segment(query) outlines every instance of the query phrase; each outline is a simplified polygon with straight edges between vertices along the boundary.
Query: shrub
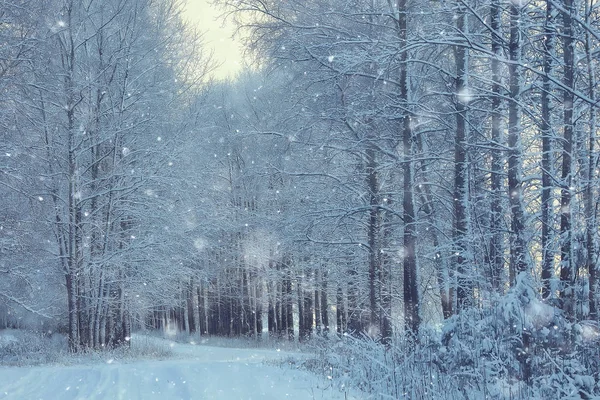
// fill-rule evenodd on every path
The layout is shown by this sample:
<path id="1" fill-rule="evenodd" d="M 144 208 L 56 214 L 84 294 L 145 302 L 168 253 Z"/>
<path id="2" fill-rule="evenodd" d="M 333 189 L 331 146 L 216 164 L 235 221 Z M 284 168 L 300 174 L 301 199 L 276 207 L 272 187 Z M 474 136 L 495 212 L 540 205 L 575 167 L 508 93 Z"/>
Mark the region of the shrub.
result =
<path id="1" fill-rule="evenodd" d="M 391 346 L 386 347 L 368 337 L 356 338 L 345 336 L 332 345 L 330 341 L 316 342 L 316 356 L 304 362 L 304 367 L 327 377 L 342 390 L 353 387 L 361 390 L 373 399 L 395 399 L 399 398 L 422 399 L 589 399 L 600 395 L 599 383 L 600 373 L 600 351 L 598 344 L 600 332 L 596 323 L 589 321 L 573 323 L 557 308 L 542 301 L 525 274 L 520 274 L 515 286 L 505 295 L 495 300 L 488 307 L 468 309 L 444 322 L 441 331 L 422 326 L 418 344 L 396 337 Z"/>

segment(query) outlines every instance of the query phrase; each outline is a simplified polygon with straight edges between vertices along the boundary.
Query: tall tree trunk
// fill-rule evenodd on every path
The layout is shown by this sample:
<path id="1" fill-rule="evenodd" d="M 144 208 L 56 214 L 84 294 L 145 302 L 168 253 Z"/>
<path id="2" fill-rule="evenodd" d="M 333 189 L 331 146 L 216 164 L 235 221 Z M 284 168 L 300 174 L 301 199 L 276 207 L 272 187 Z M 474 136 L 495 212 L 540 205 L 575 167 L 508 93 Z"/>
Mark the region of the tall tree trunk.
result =
<path id="1" fill-rule="evenodd" d="M 336 330 L 339 336 L 342 336 L 346 331 L 345 305 L 343 292 L 341 286 L 338 286 L 336 293 Z"/>
<path id="2" fill-rule="evenodd" d="M 189 337 L 191 331 L 190 322 L 190 317 L 191 310 L 189 304 L 189 300 L 188 302 L 189 297 L 187 285 L 183 285 L 181 292 L 182 300 L 182 306 L 183 322 L 184 330 Z"/>
<path id="3" fill-rule="evenodd" d="M 381 310 L 380 313 L 380 331 L 382 343 L 387 346 L 391 345 L 393 335 L 392 320 L 392 267 L 393 261 L 389 250 L 392 246 L 393 234 L 393 225 L 392 221 L 393 213 L 389 210 L 392 206 L 392 198 L 390 194 L 387 199 L 386 205 L 389 209 L 383 213 L 382 230 L 382 242 L 380 260 L 379 282 Z"/>
<path id="4" fill-rule="evenodd" d="M 200 281 L 196 289 L 196 293 L 198 308 L 198 328 L 200 335 L 208 334 L 208 322 L 207 320 L 208 314 L 206 311 L 204 298 L 203 287 L 203 281 Z"/>
<path id="5" fill-rule="evenodd" d="M 306 286 L 302 292 L 303 298 L 303 305 L 304 319 L 303 324 L 304 332 L 303 339 L 305 340 L 311 337 L 314 321 L 313 295 L 312 297 L 313 292 L 307 288 Z M 310 283 L 312 273 L 309 269 L 306 270 L 305 279 L 308 285 L 309 281 Z"/>
<path id="6" fill-rule="evenodd" d="M 574 312 L 574 292 L 573 281 L 575 277 L 574 265 L 572 254 L 572 219 L 571 215 L 572 181 L 572 167 L 574 120 L 573 114 L 574 100 L 574 46 L 572 21 L 573 5 L 573 0 L 563 0 L 565 10 L 562 14 L 563 26 L 562 44 L 563 50 L 563 105 L 564 109 L 563 116 L 563 136 L 561 180 L 561 215 L 560 224 L 561 256 L 560 273 L 561 289 L 560 296 L 563 309 L 568 316 L 572 316 Z"/>
<path id="7" fill-rule="evenodd" d="M 77 275 L 70 270 L 66 275 L 67 298 L 68 302 L 68 318 L 69 322 L 68 337 L 69 350 L 72 352 L 76 352 L 79 347 L 78 311 L 77 304 Z"/>
<path id="8" fill-rule="evenodd" d="M 455 88 L 456 98 L 455 104 L 456 116 L 456 127 L 454 161 L 454 197 L 453 201 L 454 219 L 453 237 L 454 241 L 454 261 L 457 280 L 456 298 L 457 302 L 457 312 L 473 306 L 473 272 L 469 266 L 469 260 L 467 256 L 468 248 L 468 197 L 469 193 L 468 186 L 468 162 L 467 155 L 468 151 L 467 112 L 470 98 L 468 86 L 468 51 L 461 42 L 454 49 L 456 68 Z M 458 3 L 457 20 L 457 29 L 463 36 L 468 34 L 467 14 L 462 10 L 462 6 Z"/>
<path id="9" fill-rule="evenodd" d="M 491 158 L 491 189 L 490 222 L 491 237 L 489 255 L 492 288 L 497 292 L 501 292 L 504 267 L 503 222 L 502 192 L 503 188 L 502 182 L 504 173 L 502 145 L 502 133 L 501 126 L 502 122 L 501 98 L 502 88 L 500 66 L 500 60 L 502 56 L 501 11 L 500 0 L 492 0 L 490 14 L 492 56 L 491 61 L 492 82 L 491 121 L 492 125 L 491 130 L 492 147 Z"/>
<path id="10" fill-rule="evenodd" d="M 263 291 L 262 282 L 258 283 L 258 282 L 254 284 L 254 301 L 255 303 L 254 308 L 255 310 L 254 315 L 256 338 L 258 339 L 262 339 L 263 325 Z"/>
<path id="11" fill-rule="evenodd" d="M 298 312 L 299 341 L 304 341 L 306 333 L 305 321 L 305 317 L 304 304 L 305 306 L 304 298 L 302 277 L 298 276 L 296 283 L 297 290 Z"/>
<path id="12" fill-rule="evenodd" d="M 293 340 L 294 336 L 293 307 L 293 293 L 291 265 L 292 262 L 290 257 L 285 257 L 283 264 L 284 272 L 285 276 L 283 286 L 282 313 L 283 324 L 282 326 L 285 330 L 284 332 L 288 340 Z"/>
<path id="13" fill-rule="evenodd" d="M 379 322 L 378 309 L 379 311 L 378 298 L 378 293 L 379 289 L 378 278 L 380 267 L 379 263 L 380 261 L 378 243 L 378 239 L 380 227 L 379 187 L 376 156 L 374 144 L 369 143 L 366 153 L 367 164 L 366 168 L 367 178 L 367 185 L 369 196 L 369 216 L 367 228 L 368 255 L 369 269 L 369 321 L 370 327 L 378 326 Z"/>
<path id="14" fill-rule="evenodd" d="M 510 285 L 514 286 L 516 282 L 516 277 L 519 272 L 526 270 L 526 251 L 524 237 L 524 213 L 522 199 L 522 183 L 521 179 L 522 159 L 520 113 L 521 77 L 519 65 L 521 61 L 521 35 L 520 20 L 522 16 L 519 2 L 510 2 L 510 11 L 509 66 L 509 85 L 510 92 L 508 134 L 508 190 L 511 213 L 510 251 L 509 278 Z"/>
<path id="15" fill-rule="evenodd" d="M 403 213 L 404 231 L 403 240 L 404 248 L 403 267 L 404 287 L 403 292 L 405 325 L 407 332 L 415 338 L 418 334 L 420 322 L 417 271 L 416 242 L 416 218 L 413 195 L 413 133 L 410 113 L 406 112 L 401 121 L 401 132 L 403 147 Z M 400 56 L 400 62 L 402 66 L 400 70 L 400 101 L 408 107 L 409 101 L 409 91 L 408 62 L 409 58 L 408 49 L 407 15 L 408 11 L 406 0 L 397 0 L 398 14 L 398 33 L 401 47 Z"/>
<path id="16" fill-rule="evenodd" d="M 587 179 L 584 191 L 584 209 L 586 224 L 586 249 L 587 256 L 586 260 L 589 277 L 589 318 L 597 321 L 598 315 L 597 282 L 597 251 L 595 242 L 596 240 L 597 219 L 594 204 L 594 189 L 597 178 L 595 171 L 597 160 L 595 145 L 597 139 L 596 132 L 597 128 L 596 119 L 595 92 L 597 83 L 595 75 L 592 40 L 590 32 L 586 30 L 585 44 L 588 78 L 588 97 L 593 101 L 589 108 L 589 130 L 587 164 Z M 595 0 L 586 0 L 586 23 L 590 24 L 595 3 Z"/>
<path id="17" fill-rule="evenodd" d="M 64 41 L 61 46 L 65 53 L 62 58 L 63 66 L 66 70 L 64 81 L 66 98 L 67 122 L 67 158 L 69 172 L 68 195 L 68 235 L 67 254 L 69 267 L 67 280 L 69 311 L 69 342 L 71 351 L 76 351 L 80 343 L 80 330 L 79 321 L 80 313 L 78 296 L 80 285 L 79 235 L 79 225 L 77 209 L 79 205 L 77 199 L 76 165 L 75 132 L 75 90 L 73 81 L 75 70 L 75 46 L 71 29 L 73 2 L 71 1 L 66 4 L 66 13 L 68 28 Z"/>
<path id="18" fill-rule="evenodd" d="M 553 174 L 552 149 L 551 93 L 552 89 L 550 77 L 554 55 L 555 26 L 553 13 L 552 0 L 546 0 L 546 16 L 544 26 L 544 52 L 543 69 L 544 69 L 541 98 L 542 113 L 541 118 L 542 148 L 542 182 L 541 205 L 541 216 L 542 230 L 541 235 L 542 257 L 542 269 L 541 273 L 542 283 L 542 298 L 547 299 L 551 297 L 551 280 L 554 274 L 554 253 L 552 249 L 552 191 L 553 187 L 552 178 Z"/>
<path id="19" fill-rule="evenodd" d="M 314 274 L 314 303 L 315 325 L 315 333 L 320 336 L 322 333 L 321 305 L 320 298 L 321 274 L 319 268 L 316 268 Z"/>
<path id="20" fill-rule="evenodd" d="M 322 272 L 321 287 L 321 292 L 320 296 L 321 304 L 320 308 L 321 312 L 323 328 L 323 335 L 327 336 L 329 329 L 328 298 L 327 294 L 328 276 L 328 271 L 325 265 Z"/>

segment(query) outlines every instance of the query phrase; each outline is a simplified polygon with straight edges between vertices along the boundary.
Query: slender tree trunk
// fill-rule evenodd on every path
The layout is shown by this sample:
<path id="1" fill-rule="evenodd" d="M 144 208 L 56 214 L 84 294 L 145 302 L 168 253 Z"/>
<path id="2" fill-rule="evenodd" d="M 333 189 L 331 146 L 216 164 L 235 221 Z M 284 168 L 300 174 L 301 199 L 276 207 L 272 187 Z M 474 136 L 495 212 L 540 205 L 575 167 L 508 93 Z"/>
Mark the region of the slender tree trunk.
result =
<path id="1" fill-rule="evenodd" d="M 304 332 L 303 339 L 306 340 L 311 338 L 314 321 L 313 295 L 312 297 L 313 292 L 306 287 L 302 290 L 303 301 L 303 305 L 304 319 L 303 324 Z M 305 277 L 307 284 L 309 283 L 312 275 L 311 271 L 307 269 L 306 272 Z"/>
<path id="2" fill-rule="evenodd" d="M 378 243 L 380 213 L 379 204 L 379 186 L 375 151 L 373 144 L 369 144 L 366 152 L 367 164 L 366 173 L 367 171 L 367 184 L 369 195 L 369 216 L 367 230 L 369 273 L 369 304 L 370 314 L 369 323 L 371 327 L 379 326 L 378 305 L 378 278 L 380 266 L 378 265 L 380 260 L 379 254 Z"/>
<path id="3" fill-rule="evenodd" d="M 283 326 L 288 340 L 293 340 L 294 336 L 293 307 L 293 293 L 291 265 L 291 258 L 286 257 L 283 265 L 285 277 L 283 287 L 282 317 L 284 320 Z"/>
<path id="4" fill-rule="evenodd" d="M 320 336 L 322 333 L 321 304 L 320 299 L 320 293 L 321 279 L 320 269 L 316 267 L 314 274 L 314 303 L 315 325 L 315 333 Z"/>
<path id="5" fill-rule="evenodd" d="M 502 57 L 501 12 L 500 0 L 492 0 L 490 14 L 491 35 L 492 41 L 491 47 L 493 55 L 491 59 L 492 87 L 491 121 L 492 125 L 491 136 L 492 141 L 491 164 L 491 189 L 490 222 L 491 238 L 489 255 L 492 287 L 496 292 L 501 292 L 504 267 L 503 222 L 502 192 L 504 188 L 502 184 L 504 171 L 503 161 L 501 123 L 502 119 L 501 100 L 502 83 L 501 85 L 500 58 Z"/>
<path id="6" fill-rule="evenodd" d="M 379 282 L 380 294 L 379 292 L 381 306 L 380 317 L 380 331 L 382 343 L 387 346 L 391 345 L 393 335 L 392 322 L 392 262 L 392 258 L 388 250 L 392 245 L 393 235 L 392 212 L 388 210 L 383 213 L 383 218 L 382 227 L 383 231 L 382 236 L 382 251 L 380 257 Z M 393 201 L 391 194 L 387 199 L 386 206 L 391 209 Z"/>
<path id="7" fill-rule="evenodd" d="M 524 239 L 524 213 L 522 201 L 522 186 L 521 175 L 522 161 L 520 111 L 521 80 L 519 63 L 521 62 L 521 30 L 520 26 L 521 12 L 519 2 L 511 2 L 510 10 L 509 69 L 510 100 L 509 104 L 508 141 L 508 189 L 511 214 L 511 228 L 509 276 L 510 285 L 514 286 L 516 282 L 516 277 L 519 272 L 526 270 L 526 251 Z"/>
<path id="8" fill-rule="evenodd" d="M 323 328 L 323 335 L 327 336 L 329 329 L 328 298 L 327 294 L 328 276 L 328 272 L 325 266 L 322 272 L 321 288 L 321 292 L 320 296 L 321 304 L 320 308 L 321 312 Z"/>
<path id="9" fill-rule="evenodd" d="M 190 320 L 189 316 L 191 311 L 189 305 L 189 300 L 188 302 L 189 297 L 188 292 L 186 285 L 182 288 L 182 289 L 181 293 L 183 305 L 183 311 L 182 309 L 184 324 L 184 329 L 187 335 L 189 336 L 191 331 L 190 324 Z"/>
<path id="10" fill-rule="evenodd" d="M 75 69 L 75 47 L 71 30 L 73 3 L 69 2 L 66 7 L 67 21 L 69 27 L 63 48 L 65 53 L 62 58 L 66 72 L 64 79 L 67 106 L 67 158 L 69 171 L 68 196 L 68 237 L 67 254 L 69 267 L 67 280 L 69 313 L 69 346 L 71 351 L 77 351 L 80 344 L 80 331 L 79 320 L 80 314 L 78 293 L 80 287 L 79 274 L 80 270 L 79 249 L 79 225 L 77 209 L 78 205 L 76 197 L 77 190 L 75 178 L 76 174 L 75 133 L 75 98 L 73 76 Z"/>
<path id="11" fill-rule="evenodd" d="M 76 352 L 79 347 L 79 339 L 77 299 L 77 277 L 75 273 L 69 271 L 66 276 L 66 282 L 68 302 L 68 315 L 69 323 L 68 338 L 69 348 L 71 352 Z"/>
<path id="12" fill-rule="evenodd" d="M 299 341 L 303 341 L 305 337 L 306 333 L 305 323 L 304 302 L 303 285 L 302 278 L 299 276 L 296 283 L 297 289 L 298 311 L 298 317 L 299 337 Z"/>
<path id="13" fill-rule="evenodd" d="M 589 105 L 589 130 L 587 164 L 587 179 L 584 191 L 584 208 L 586 224 L 586 249 L 587 256 L 586 260 L 589 277 L 589 318 L 592 320 L 598 320 L 597 277 L 597 251 L 595 242 L 596 238 L 597 221 L 594 203 L 594 188 L 597 178 L 595 171 L 596 163 L 595 144 L 597 139 L 596 132 L 597 128 L 596 119 L 596 109 L 595 105 Z M 595 75 L 592 41 L 590 33 L 586 30 L 585 44 L 588 78 L 588 96 L 593 102 L 595 99 L 595 92 L 597 83 Z M 595 0 L 586 0 L 586 21 L 589 25 L 593 8 L 595 4 Z"/>
<path id="14" fill-rule="evenodd" d="M 254 300 L 255 304 L 254 307 L 255 311 L 254 315 L 255 325 L 256 338 L 261 340 L 263 329 L 263 290 L 262 283 L 254 283 Z"/>
<path id="15" fill-rule="evenodd" d="M 267 324 L 268 322 L 268 331 L 270 336 L 274 336 L 279 333 L 278 326 L 278 320 L 276 312 L 276 308 L 278 305 L 277 283 L 270 280 L 267 283 L 268 307 Z"/>
<path id="16" fill-rule="evenodd" d="M 202 289 L 203 285 L 203 281 L 200 281 L 196 288 L 197 307 L 198 325 L 198 331 L 200 335 L 208 334 L 208 325 L 207 316 L 204 299 L 204 294 Z"/>
<path id="17" fill-rule="evenodd" d="M 342 336 L 346 331 L 345 305 L 343 292 L 341 286 L 338 286 L 336 293 L 336 329 L 339 336 Z"/>
<path id="18" fill-rule="evenodd" d="M 192 304 L 192 308 L 194 324 L 194 331 L 199 335 L 203 335 L 202 324 L 200 306 L 199 297 L 198 295 L 200 284 L 196 282 L 196 278 L 191 281 L 190 295 Z"/>
<path id="19" fill-rule="evenodd" d="M 467 158 L 468 148 L 467 117 L 468 103 L 470 98 L 468 86 L 468 50 L 460 43 L 454 50 L 456 66 L 455 90 L 456 94 L 455 108 L 456 112 L 456 128 L 454 162 L 454 228 L 453 232 L 454 240 L 454 262 L 457 279 L 456 299 L 457 303 L 457 312 L 473 306 L 473 278 L 467 255 L 468 249 L 467 239 L 468 235 L 468 197 L 469 193 L 468 186 L 468 162 Z M 458 4 L 457 29 L 463 35 L 467 35 L 467 15 Z"/>
<path id="20" fill-rule="evenodd" d="M 405 326 L 410 335 L 417 337 L 420 323 L 417 272 L 416 241 L 416 218 L 413 195 L 413 133 L 410 113 L 406 112 L 401 121 L 401 132 L 403 147 L 403 212 L 404 232 L 403 239 L 404 249 L 403 266 L 404 286 L 403 293 Z M 407 15 L 408 11 L 406 0 L 397 0 L 398 14 L 398 33 L 401 47 L 400 56 L 400 61 L 402 65 L 400 72 L 400 101 L 407 105 L 409 104 L 409 91 L 408 62 L 409 58 L 408 49 Z"/>
<path id="21" fill-rule="evenodd" d="M 560 269 L 561 291 L 560 296 L 563 309 L 568 316 L 572 316 L 574 312 L 574 293 L 573 282 L 575 275 L 572 253 L 571 203 L 572 193 L 572 162 L 574 123 L 573 111 L 574 93 L 574 45 L 572 24 L 573 0 L 564 0 L 563 4 L 566 11 L 562 13 L 563 27 L 562 43 L 563 51 L 563 84 L 565 88 L 563 92 L 563 122 L 562 173 L 560 233 L 561 243 L 561 262 Z"/>
<path id="22" fill-rule="evenodd" d="M 542 179 L 541 212 L 542 231 L 541 235 L 542 255 L 542 269 L 541 273 L 542 283 L 542 299 L 548 299 L 552 296 L 550 283 L 554 273 L 554 253 L 552 249 L 552 191 L 553 187 L 552 180 L 553 173 L 552 150 L 551 94 L 552 88 L 550 78 L 554 56 L 554 38 L 555 38 L 553 9 L 551 0 L 546 1 L 545 35 L 543 43 L 544 57 L 543 65 L 544 71 L 541 96 L 542 110 L 541 120 L 542 146 Z"/>

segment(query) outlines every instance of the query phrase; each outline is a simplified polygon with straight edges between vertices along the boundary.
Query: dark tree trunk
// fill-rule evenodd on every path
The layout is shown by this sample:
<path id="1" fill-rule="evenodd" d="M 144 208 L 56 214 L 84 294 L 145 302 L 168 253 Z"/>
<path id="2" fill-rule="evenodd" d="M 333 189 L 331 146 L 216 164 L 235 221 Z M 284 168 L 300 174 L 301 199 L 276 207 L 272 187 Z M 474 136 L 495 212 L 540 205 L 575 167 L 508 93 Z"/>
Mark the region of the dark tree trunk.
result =
<path id="1" fill-rule="evenodd" d="M 198 328 L 201 335 L 208 334 L 207 312 L 206 307 L 203 286 L 204 288 L 204 284 L 201 280 L 196 290 L 197 291 L 198 313 L 199 319 L 198 324 Z"/>
<path id="2" fill-rule="evenodd" d="M 369 216 L 367 230 L 369 273 L 369 322 L 370 326 L 379 326 L 378 305 L 378 293 L 379 291 L 378 278 L 380 267 L 379 263 L 380 261 L 378 245 L 378 239 L 380 227 L 379 188 L 378 176 L 376 168 L 377 164 L 374 147 L 370 143 L 366 152 L 367 164 L 367 186 L 369 194 Z"/>
<path id="3" fill-rule="evenodd" d="M 561 255 L 560 273 L 561 289 L 560 296 L 563 309 L 568 316 L 573 316 L 574 311 L 574 282 L 575 274 L 572 256 L 572 229 L 571 225 L 572 169 L 573 136 L 574 130 L 573 106 L 574 98 L 574 46 L 572 22 L 573 0 L 564 0 L 563 4 L 566 11 L 562 13 L 563 25 L 563 33 L 562 38 L 563 46 L 563 83 L 564 87 L 563 94 L 563 136 L 561 186 L 561 212 L 560 225 Z"/>
<path id="4" fill-rule="evenodd" d="M 78 325 L 77 293 L 76 291 L 77 281 L 76 273 L 75 274 L 70 271 L 66 276 L 67 295 L 68 305 L 68 313 L 69 327 L 68 336 L 69 350 L 72 352 L 76 352 L 79 347 L 79 340 L 78 336 L 79 332 Z"/>
<path id="5" fill-rule="evenodd" d="M 254 301 L 255 303 L 254 308 L 255 310 L 254 315 L 256 338 L 259 339 L 262 337 L 263 327 L 263 319 L 262 288 L 261 284 L 256 284 L 255 289 L 255 293 Z"/>
<path id="6" fill-rule="evenodd" d="M 188 313 L 189 331 L 191 333 L 195 333 L 197 329 L 198 321 L 196 321 L 196 316 L 194 304 L 194 282 L 191 278 L 186 293 L 187 309 Z"/>
<path id="7" fill-rule="evenodd" d="M 392 329 L 392 277 L 391 270 L 393 261 L 392 261 L 390 253 L 387 249 L 392 248 L 393 230 L 392 212 L 386 210 L 383 215 L 382 230 L 383 228 L 382 239 L 383 244 L 382 249 L 386 249 L 380 256 L 380 264 L 379 279 L 381 311 L 380 312 L 380 325 L 379 325 L 382 343 L 387 346 L 391 345 L 393 332 Z M 387 200 L 387 207 L 392 208 L 392 196 L 390 195 Z"/>
<path id="8" fill-rule="evenodd" d="M 309 339 L 311 336 L 314 323 L 313 293 L 314 292 L 305 287 L 302 292 L 303 296 L 303 301 L 304 323 L 304 335 L 303 339 Z M 307 283 L 310 283 L 310 279 L 312 274 L 310 270 L 307 270 L 305 276 Z"/>
<path id="9" fill-rule="evenodd" d="M 282 315 L 283 322 L 282 327 L 284 329 L 284 333 L 289 340 L 293 340 L 294 336 L 293 309 L 293 292 L 291 272 L 291 260 L 286 260 L 285 265 L 284 263 L 285 273 L 284 271 L 285 276 L 283 284 Z"/>
<path id="10" fill-rule="evenodd" d="M 542 148 L 542 183 L 541 206 L 541 216 L 542 230 L 541 235 L 542 257 L 542 269 L 541 273 L 542 283 L 542 298 L 547 299 L 552 296 L 550 283 L 554 273 L 554 253 L 552 249 L 552 191 L 553 187 L 552 178 L 553 174 L 552 165 L 552 131 L 551 110 L 552 88 L 550 78 L 554 56 L 554 48 L 555 26 L 553 13 L 552 0 L 546 0 L 545 37 L 543 44 L 544 48 L 544 71 L 541 98 L 542 113 L 541 118 Z"/>
<path id="11" fill-rule="evenodd" d="M 416 219 L 413 195 L 413 134 L 410 114 L 406 112 L 401 121 L 401 132 L 403 147 L 403 211 L 404 233 L 403 238 L 404 250 L 403 265 L 404 287 L 403 292 L 405 325 L 408 332 L 416 338 L 420 323 L 418 289 L 416 247 Z M 408 52 L 407 9 L 406 0 L 398 0 L 398 33 L 401 47 L 400 56 L 400 61 L 403 66 L 400 71 L 400 101 L 404 104 L 409 104 L 409 91 L 408 64 L 409 56 Z"/>
<path id="12" fill-rule="evenodd" d="M 314 290 L 314 303 L 315 325 L 315 332 L 318 336 L 322 334 L 321 306 L 320 299 L 320 284 L 321 286 L 319 269 L 317 268 L 314 273 L 314 279 L 315 283 Z"/>
<path id="13" fill-rule="evenodd" d="M 594 185 L 597 181 L 597 176 L 595 169 L 597 164 L 595 150 L 597 124 L 596 123 L 596 114 L 597 110 L 595 104 L 596 77 L 593 67 L 594 58 L 593 57 L 592 39 L 590 33 L 586 30 L 586 39 L 585 44 L 586 52 L 587 70 L 589 82 L 588 87 L 588 96 L 594 104 L 589 106 L 589 130 L 587 164 L 587 180 L 584 191 L 584 204 L 586 224 L 586 249 L 587 256 L 586 260 L 589 277 L 589 319 L 593 320 L 597 320 L 598 316 L 597 291 L 597 251 L 595 242 L 597 225 L 596 211 L 594 205 Z M 586 21 L 589 26 L 590 20 L 593 16 L 593 11 L 595 2 L 591 0 L 586 2 Z"/>
<path id="14" fill-rule="evenodd" d="M 336 329 L 339 336 L 342 336 L 346 331 L 346 323 L 345 308 L 344 297 L 343 292 L 341 286 L 338 286 L 336 294 Z"/>
<path id="15" fill-rule="evenodd" d="M 519 103 L 521 89 L 519 64 L 521 60 L 521 33 L 520 24 L 521 12 L 518 4 L 513 1 L 510 5 L 510 27 L 509 54 L 510 62 L 508 67 L 509 71 L 510 100 L 509 105 L 508 140 L 508 190 L 511 213 L 511 228 L 509 276 L 510 285 L 514 286 L 518 272 L 526 271 L 526 252 L 524 238 L 524 212 L 522 202 L 522 184 L 521 180 L 522 152 L 520 139 L 521 133 Z"/>
<path id="16" fill-rule="evenodd" d="M 467 123 L 467 114 L 469 97 L 467 84 L 468 68 L 467 60 L 468 54 L 467 49 L 460 43 L 454 50 L 456 66 L 455 90 L 456 94 L 455 108 L 456 112 L 456 127 L 454 161 L 454 228 L 453 232 L 454 246 L 454 261 L 457 280 L 456 298 L 457 302 L 457 312 L 473 306 L 473 278 L 466 255 L 468 248 L 467 240 L 468 236 L 468 165 L 467 154 L 468 150 Z M 467 33 L 466 15 L 460 4 L 457 19 L 457 30 L 463 34 Z"/>
<path id="17" fill-rule="evenodd" d="M 303 286 L 302 277 L 298 276 L 296 284 L 297 288 L 298 313 L 299 340 L 299 341 L 303 341 L 305 337 L 306 331 L 305 323 L 304 302 Z"/>
<path id="18" fill-rule="evenodd" d="M 323 269 L 322 275 L 321 286 L 321 294 L 320 298 L 321 302 L 320 311 L 321 309 L 321 316 L 323 327 L 323 334 L 326 336 L 329 331 L 329 324 L 328 303 L 327 290 L 328 278 L 328 274 L 327 269 Z"/>
<path id="19" fill-rule="evenodd" d="M 504 170 L 503 162 L 501 119 L 502 114 L 501 105 L 501 91 L 502 93 L 500 66 L 499 60 L 502 56 L 501 17 L 501 7 L 498 0 L 492 0 L 490 14 L 490 19 L 492 43 L 492 51 L 495 56 L 491 58 L 492 82 L 492 126 L 491 137 L 492 141 L 491 164 L 491 188 L 490 223 L 491 237 L 489 255 L 492 288 L 497 292 L 501 292 L 504 267 L 503 222 L 502 185 Z"/>

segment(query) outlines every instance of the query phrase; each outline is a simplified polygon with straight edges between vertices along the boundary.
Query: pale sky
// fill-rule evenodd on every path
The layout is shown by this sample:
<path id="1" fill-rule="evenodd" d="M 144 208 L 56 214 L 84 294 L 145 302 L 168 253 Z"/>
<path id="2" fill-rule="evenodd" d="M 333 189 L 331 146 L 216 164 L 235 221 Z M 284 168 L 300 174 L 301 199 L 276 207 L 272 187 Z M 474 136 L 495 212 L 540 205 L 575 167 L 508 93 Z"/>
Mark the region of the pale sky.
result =
<path id="1" fill-rule="evenodd" d="M 218 19 L 220 12 L 215 6 L 210 4 L 210 0 L 187 0 L 186 13 L 186 17 L 192 22 L 198 24 L 200 31 L 205 32 L 205 44 L 212 50 L 217 61 L 221 65 L 214 74 L 214 77 L 220 79 L 233 78 L 241 70 L 242 64 L 242 47 L 240 43 L 233 40 L 231 37 L 233 35 L 234 29 L 231 24 L 224 25 L 222 20 Z"/>

